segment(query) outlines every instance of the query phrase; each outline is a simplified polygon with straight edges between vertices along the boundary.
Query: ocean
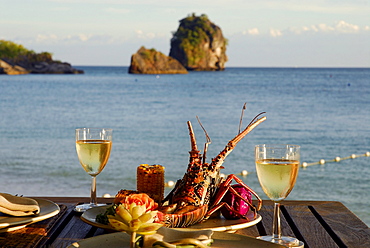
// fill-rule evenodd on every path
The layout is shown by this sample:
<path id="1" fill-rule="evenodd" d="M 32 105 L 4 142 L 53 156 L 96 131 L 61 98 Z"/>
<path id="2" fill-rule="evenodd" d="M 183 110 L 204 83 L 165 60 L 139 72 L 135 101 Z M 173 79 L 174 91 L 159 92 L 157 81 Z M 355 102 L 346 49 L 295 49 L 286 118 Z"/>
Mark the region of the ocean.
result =
<path id="1" fill-rule="evenodd" d="M 191 72 L 185 75 L 133 75 L 127 73 L 128 67 L 76 67 L 86 72 L 80 75 L 38 75 L 0 76 L 0 192 L 33 196 L 90 196 L 90 176 L 81 168 L 75 150 L 75 129 L 81 127 L 104 127 L 113 128 L 113 145 L 109 162 L 97 179 L 97 196 L 105 194 L 115 195 L 119 189 L 136 189 L 136 167 L 141 164 L 160 164 L 166 167 L 165 181 L 175 181 L 184 175 L 188 163 L 190 146 L 186 121 L 191 120 L 199 147 L 203 147 L 205 136 L 197 121 L 198 116 L 212 141 L 208 151 L 208 161 L 219 153 L 238 132 L 243 103 L 247 104 L 243 119 L 244 127 L 259 113 L 266 112 L 267 120 L 245 137 L 227 158 L 222 173 L 227 174 L 239 174 L 244 170 L 249 171 L 247 176 L 239 176 L 264 199 L 268 199 L 261 190 L 256 174 L 253 155 L 254 145 L 265 143 L 285 143 L 301 145 L 301 162 L 316 163 L 300 170 L 296 186 L 286 200 L 325 200 L 340 201 L 370 226 L 370 157 L 363 156 L 330 163 L 316 164 L 321 160 L 329 161 L 337 157 L 343 158 L 353 155 L 362 155 L 370 151 L 370 68 L 230 68 L 217 72 Z"/>

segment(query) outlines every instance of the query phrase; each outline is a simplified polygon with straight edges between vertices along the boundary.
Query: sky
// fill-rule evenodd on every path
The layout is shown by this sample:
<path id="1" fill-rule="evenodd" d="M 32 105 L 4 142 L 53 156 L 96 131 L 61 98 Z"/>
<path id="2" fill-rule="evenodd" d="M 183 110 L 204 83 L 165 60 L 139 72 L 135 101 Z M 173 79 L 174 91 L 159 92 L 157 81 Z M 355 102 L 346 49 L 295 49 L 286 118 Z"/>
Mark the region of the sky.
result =
<path id="1" fill-rule="evenodd" d="M 70 63 L 74 66 L 90 65 L 101 66 L 128 66 L 132 55 L 142 46 L 155 49 L 167 55 L 169 54 L 171 37 L 178 27 L 180 20 L 194 13 L 198 15 L 204 14 L 222 30 L 224 37 L 228 39 L 226 67 L 370 67 L 370 0 L 225 0 L 129 0 L 0 0 L 0 39 L 13 41 L 35 52 L 49 52 L 53 54 L 53 59 Z"/>

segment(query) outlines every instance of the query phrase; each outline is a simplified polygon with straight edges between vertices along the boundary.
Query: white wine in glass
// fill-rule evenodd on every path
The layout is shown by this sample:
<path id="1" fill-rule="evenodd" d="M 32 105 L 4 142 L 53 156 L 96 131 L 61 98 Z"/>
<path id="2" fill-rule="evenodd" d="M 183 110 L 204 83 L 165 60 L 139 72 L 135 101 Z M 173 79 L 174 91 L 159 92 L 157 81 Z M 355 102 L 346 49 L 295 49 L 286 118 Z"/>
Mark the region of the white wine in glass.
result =
<path id="1" fill-rule="evenodd" d="M 299 166 L 299 161 L 295 160 L 281 159 L 262 159 L 255 162 L 259 180 L 262 188 L 266 195 L 272 200 L 278 202 L 286 198 L 294 187 L 297 178 Z"/>
<path id="2" fill-rule="evenodd" d="M 258 237 L 258 238 L 290 247 L 303 247 L 303 243 L 294 237 L 282 236 L 280 225 L 280 202 L 286 198 L 292 190 L 295 184 L 298 175 L 300 160 L 300 146 L 296 145 L 288 145 L 284 144 L 280 145 L 257 145 L 255 148 L 255 160 L 257 173 L 260 184 L 264 192 L 274 203 L 273 234 L 271 235 Z"/>
<path id="3" fill-rule="evenodd" d="M 92 177 L 91 194 L 91 199 L 89 204 L 82 204 L 75 207 L 75 211 L 83 212 L 90 208 L 98 206 L 97 202 L 96 193 L 96 176 L 103 170 L 107 163 L 110 155 L 112 144 L 112 129 L 98 128 L 82 128 L 80 129 L 76 129 L 76 149 L 77 153 L 80 163 L 85 171 Z"/>

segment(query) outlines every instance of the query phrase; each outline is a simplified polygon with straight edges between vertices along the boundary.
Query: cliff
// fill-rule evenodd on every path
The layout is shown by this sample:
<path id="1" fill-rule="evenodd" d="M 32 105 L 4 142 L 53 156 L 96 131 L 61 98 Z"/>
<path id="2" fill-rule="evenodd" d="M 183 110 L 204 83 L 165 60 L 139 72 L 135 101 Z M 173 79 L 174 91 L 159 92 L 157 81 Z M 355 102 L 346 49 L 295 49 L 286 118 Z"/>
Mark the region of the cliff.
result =
<path id="1" fill-rule="evenodd" d="M 180 24 L 177 30 L 173 35 L 171 42 L 171 47 L 169 55 L 170 56 L 178 60 L 187 70 L 224 70 L 227 60 L 226 49 L 227 41 L 224 37 L 220 28 L 210 21 L 206 15 L 196 16 L 194 14 L 184 19 L 180 20 Z"/>
<path id="2" fill-rule="evenodd" d="M 175 59 L 153 49 L 146 49 L 145 47 L 141 47 L 136 53 L 132 55 L 129 69 L 129 73 L 138 74 L 184 74 L 188 73 L 186 69 Z"/>
<path id="3" fill-rule="evenodd" d="M 78 70 L 74 68 L 68 63 L 57 61 L 52 59 L 52 55 L 48 52 L 36 53 L 34 51 L 26 49 L 21 45 L 14 43 L 10 41 L 0 40 L 0 74 L 7 74 L 12 75 L 32 73 L 43 74 L 79 74 L 84 72 L 82 70 Z"/>

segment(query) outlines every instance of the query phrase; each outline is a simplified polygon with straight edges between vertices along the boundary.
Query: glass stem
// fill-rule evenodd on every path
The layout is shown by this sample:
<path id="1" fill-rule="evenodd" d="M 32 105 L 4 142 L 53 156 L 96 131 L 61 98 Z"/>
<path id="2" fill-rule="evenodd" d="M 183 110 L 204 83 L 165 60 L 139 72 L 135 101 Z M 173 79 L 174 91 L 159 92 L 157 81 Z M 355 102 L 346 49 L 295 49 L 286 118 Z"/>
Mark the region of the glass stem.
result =
<path id="1" fill-rule="evenodd" d="M 97 205 L 96 189 L 96 176 L 92 176 L 91 192 L 91 196 L 90 203 L 92 205 Z"/>
<path id="2" fill-rule="evenodd" d="M 132 232 L 130 242 L 130 248 L 135 248 L 136 246 L 135 242 L 136 244 L 136 232 Z"/>
<path id="3" fill-rule="evenodd" d="M 280 203 L 276 202 L 274 204 L 274 211 L 273 222 L 273 226 L 272 230 L 273 234 L 272 235 L 274 240 L 278 240 L 281 239 L 281 234 L 280 217 Z"/>

